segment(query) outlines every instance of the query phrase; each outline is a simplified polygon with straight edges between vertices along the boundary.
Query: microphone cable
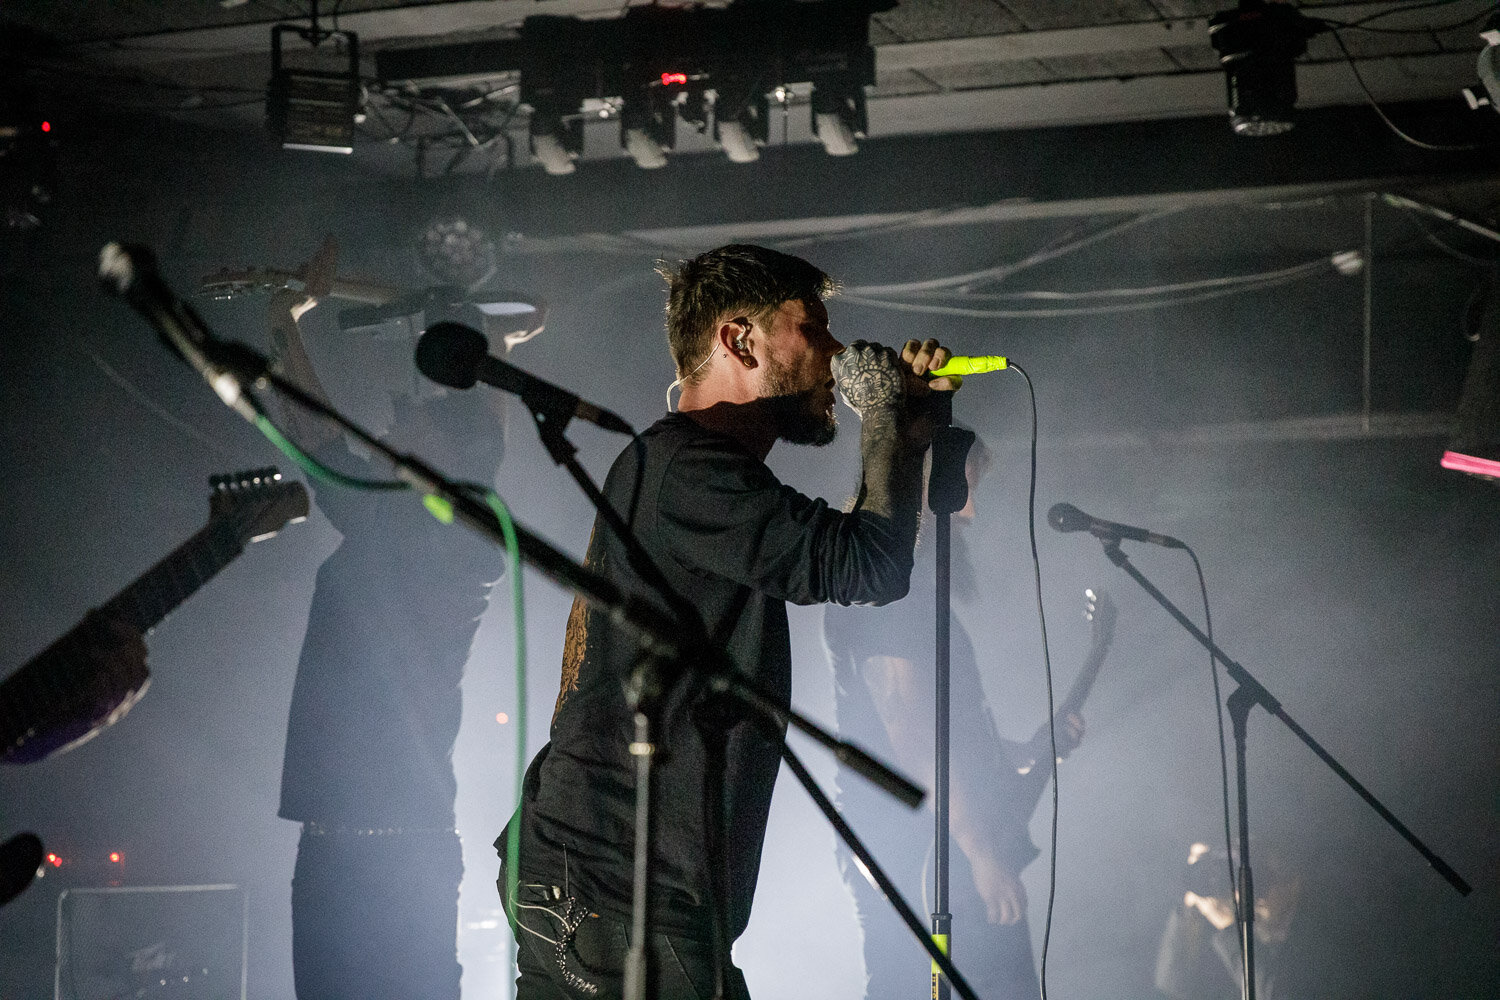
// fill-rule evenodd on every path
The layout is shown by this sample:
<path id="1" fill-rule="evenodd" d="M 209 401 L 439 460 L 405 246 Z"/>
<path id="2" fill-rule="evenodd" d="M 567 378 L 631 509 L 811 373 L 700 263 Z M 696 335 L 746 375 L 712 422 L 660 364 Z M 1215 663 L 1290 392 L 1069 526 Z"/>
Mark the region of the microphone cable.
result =
<path id="1" fill-rule="evenodd" d="M 1215 652 L 1210 604 L 1206 588 L 1205 576 L 1199 559 L 1192 547 L 1184 544 L 1185 549 L 1193 562 L 1200 587 L 1205 617 L 1205 632 L 1208 639 L 1210 668 L 1216 712 L 1218 743 L 1221 767 L 1221 783 L 1222 811 L 1231 900 L 1235 901 L 1234 911 L 1237 931 L 1242 931 L 1245 917 L 1243 906 L 1254 906 L 1254 901 L 1240 901 L 1235 873 L 1231 825 L 1230 788 L 1224 721 L 1224 701 L 1221 695 L 1218 657 Z M 1243 978 L 1244 960 L 1244 934 L 1236 933 L 1241 955 L 1240 974 Z"/>
<path id="2" fill-rule="evenodd" d="M 1038 616 L 1040 626 L 1047 697 L 1047 713 L 1051 755 L 1050 760 L 1053 787 L 1051 820 L 1048 895 L 1045 919 L 1039 981 L 1042 1000 L 1047 1000 L 1047 969 L 1056 890 L 1058 822 L 1060 800 L 1058 774 L 1054 686 L 1042 593 L 1041 571 L 1036 533 L 1036 497 L 1037 485 L 1038 413 L 1034 386 L 1028 373 L 1012 360 L 1008 367 L 1022 375 L 1026 382 L 1031 410 L 1028 529 Z"/>

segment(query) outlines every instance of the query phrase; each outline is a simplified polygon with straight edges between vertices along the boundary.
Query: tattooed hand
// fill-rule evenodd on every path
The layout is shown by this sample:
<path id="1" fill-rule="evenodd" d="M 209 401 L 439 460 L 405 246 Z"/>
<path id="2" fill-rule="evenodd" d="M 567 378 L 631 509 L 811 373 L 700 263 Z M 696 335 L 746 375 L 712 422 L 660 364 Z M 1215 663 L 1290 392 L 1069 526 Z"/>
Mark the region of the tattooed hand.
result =
<path id="1" fill-rule="evenodd" d="M 862 341 L 854 341 L 832 359 L 832 367 L 840 392 L 849 406 L 862 415 L 871 408 L 897 405 L 905 394 L 905 384 L 900 359 L 891 348 Z"/>

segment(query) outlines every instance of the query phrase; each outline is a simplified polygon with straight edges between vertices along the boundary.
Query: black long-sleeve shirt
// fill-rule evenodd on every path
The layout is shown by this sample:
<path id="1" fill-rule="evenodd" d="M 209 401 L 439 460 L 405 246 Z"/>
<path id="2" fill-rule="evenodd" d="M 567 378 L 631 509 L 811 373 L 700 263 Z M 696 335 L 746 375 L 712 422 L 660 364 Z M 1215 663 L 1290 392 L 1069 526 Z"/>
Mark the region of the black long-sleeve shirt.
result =
<path id="1" fill-rule="evenodd" d="M 736 441 L 678 414 L 662 418 L 619 456 L 605 482 L 604 493 L 626 519 L 680 601 L 688 602 L 736 668 L 784 706 L 790 701 L 791 650 L 785 604 L 886 602 L 905 594 L 912 564 L 910 541 L 886 518 L 867 512 L 841 513 L 780 483 L 765 464 Z M 611 627 L 605 614 L 578 601 L 569 620 L 560 695 L 548 745 L 530 766 L 523 808 L 522 872 L 563 877 L 565 857 L 570 888 L 589 905 L 623 913 L 629 910 L 634 832 L 634 761 L 628 752 L 634 726 L 620 686 L 634 667 L 639 648 L 632 635 Z M 695 723 L 693 684 L 677 684 L 662 701 L 656 741 L 662 749 L 654 776 L 653 917 L 664 929 L 707 938 L 710 875 L 705 803 L 711 798 L 704 740 Z M 723 793 L 728 929 L 736 937 L 747 924 L 779 758 L 779 740 L 749 720 L 717 720 L 726 745 Z M 625 548 L 608 527 L 597 523 L 586 555 L 588 565 L 629 591 L 647 596 L 651 590 L 626 560 Z"/>

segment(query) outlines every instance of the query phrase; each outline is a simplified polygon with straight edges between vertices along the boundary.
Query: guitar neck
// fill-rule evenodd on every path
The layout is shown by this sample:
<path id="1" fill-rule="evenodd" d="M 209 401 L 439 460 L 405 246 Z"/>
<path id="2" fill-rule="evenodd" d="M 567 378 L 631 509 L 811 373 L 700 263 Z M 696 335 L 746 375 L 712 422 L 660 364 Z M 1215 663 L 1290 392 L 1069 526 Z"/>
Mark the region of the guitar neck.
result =
<path id="1" fill-rule="evenodd" d="M 1107 653 L 1107 643 L 1096 642 L 1091 648 L 1083 666 L 1058 708 L 1058 716 L 1080 711 L 1099 673 Z"/>
<path id="2" fill-rule="evenodd" d="M 371 283 L 341 279 L 335 279 L 330 284 L 327 295 L 373 305 L 384 305 L 396 299 L 400 293 L 395 289 Z"/>
<path id="3" fill-rule="evenodd" d="M 225 519 L 215 519 L 143 574 L 104 605 L 103 610 L 128 622 L 144 636 L 172 611 L 238 556 L 245 549 L 233 523 Z"/>

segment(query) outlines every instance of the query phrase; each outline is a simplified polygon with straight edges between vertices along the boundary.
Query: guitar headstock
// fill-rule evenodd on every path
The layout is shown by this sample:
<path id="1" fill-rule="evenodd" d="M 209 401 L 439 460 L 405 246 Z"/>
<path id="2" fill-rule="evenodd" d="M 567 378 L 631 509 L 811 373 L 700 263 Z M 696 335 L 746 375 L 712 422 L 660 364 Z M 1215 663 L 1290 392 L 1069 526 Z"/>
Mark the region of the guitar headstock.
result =
<path id="1" fill-rule="evenodd" d="M 273 466 L 211 477 L 210 515 L 212 520 L 222 520 L 231 523 L 239 540 L 243 543 L 260 541 L 273 536 L 286 524 L 305 519 L 309 512 L 309 500 L 303 483 L 285 479 Z"/>
<path id="2" fill-rule="evenodd" d="M 1086 587 L 1084 617 L 1092 623 L 1091 640 L 1096 647 L 1102 648 L 1108 645 L 1112 640 L 1118 613 L 1115 605 L 1106 592 Z"/>
<path id="3" fill-rule="evenodd" d="M 253 267 L 240 270 L 221 269 L 218 273 L 206 276 L 200 280 L 199 293 L 218 300 L 225 300 L 260 292 L 273 292 L 292 287 L 301 287 L 304 283 L 300 275 L 289 271 Z"/>

